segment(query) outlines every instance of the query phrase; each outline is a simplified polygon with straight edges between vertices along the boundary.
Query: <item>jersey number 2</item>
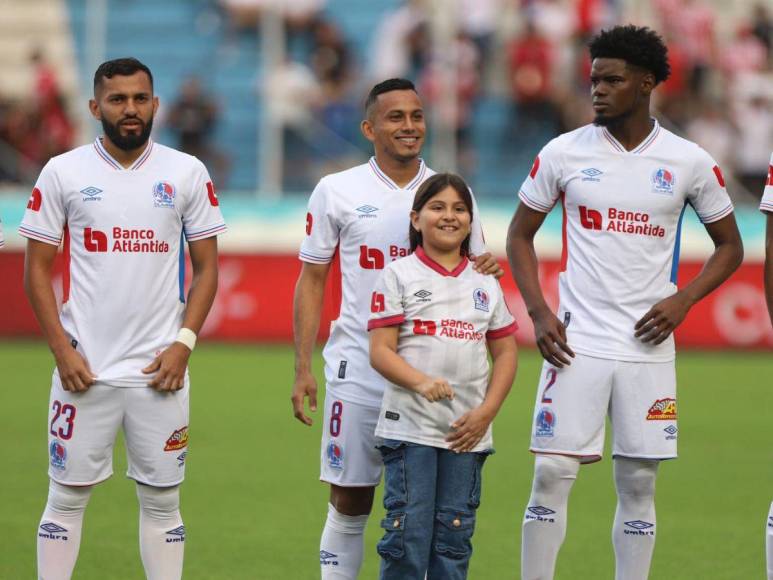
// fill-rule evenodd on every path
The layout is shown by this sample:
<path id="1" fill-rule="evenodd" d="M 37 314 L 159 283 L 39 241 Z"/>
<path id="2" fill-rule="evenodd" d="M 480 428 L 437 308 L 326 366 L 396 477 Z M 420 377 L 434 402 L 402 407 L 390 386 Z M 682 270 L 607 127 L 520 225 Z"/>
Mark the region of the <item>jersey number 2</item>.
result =
<path id="1" fill-rule="evenodd" d="M 331 412 L 330 425 L 329 427 L 331 436 L 336 437 L 340 434 L 341 430 L 342 420 L 342 414 L 343 406 L 341 401 L 335 401 L 332 406 Z"/>
<path id="2" fill-rule="evenodd" d="M 70 404 L 62 404 L 59 400 L 54 400 L 52 407 L 54 414 L 50 426 L 50 434 L 61 439 L 68 440 L 72 437 L 74 426 L 74 421 L 76 414 L 76 410 L 74 406 Z M 60 417 L 64 417 L 64 427 L 60 426 L 55 429 L 55 425 Z"/>
<path id="3" fill-rule="evenodd" d="M 546 374 L 547 384 L 543 392 L 542 403 L 552 403 L 552 397 L 548 397 L 547 393 L 549 389 L 553 386 L 556 380 L 557 372 L 555 368 L 549 368 Z"/>

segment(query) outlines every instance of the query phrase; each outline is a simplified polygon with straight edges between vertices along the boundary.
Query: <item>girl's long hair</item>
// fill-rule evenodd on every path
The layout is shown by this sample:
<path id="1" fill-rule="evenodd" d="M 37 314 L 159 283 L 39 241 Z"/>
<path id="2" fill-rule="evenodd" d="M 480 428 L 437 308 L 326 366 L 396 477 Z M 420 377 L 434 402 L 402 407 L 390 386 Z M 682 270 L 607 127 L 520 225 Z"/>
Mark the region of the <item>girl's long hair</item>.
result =
<path id="1" fill-rule="evenodd" d="M 447 187 L 451 187 L 459 194 L 469 213 L 471 224 L 473 217 L 473 204 L 471 192 L 465 181 L 458 175 L 451 173 L 440 173 L 432 176 L 424 181 L 417 191 L 413 203 L 412 210 L 418 213 L 429 201 L 433 197 Z M 411 253 L 418 247 L 423 245 L 422 233 L 409 224 L 409 239 Z M 461 243 L 460 254 L 464 256 L 469 256 L 470 234 Z"/>

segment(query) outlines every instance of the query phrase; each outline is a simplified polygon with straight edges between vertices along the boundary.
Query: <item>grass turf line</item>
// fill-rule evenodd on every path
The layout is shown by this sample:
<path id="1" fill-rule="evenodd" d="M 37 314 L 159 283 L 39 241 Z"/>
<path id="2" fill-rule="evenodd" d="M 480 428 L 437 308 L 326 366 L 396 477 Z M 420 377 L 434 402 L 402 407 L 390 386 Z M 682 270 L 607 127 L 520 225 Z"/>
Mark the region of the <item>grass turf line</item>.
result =
<path id="1" fill-rule="evenodd" d="M 321 410 L 310 429 L 293 419 L 289 400 L 292 377 L 292 350 L 283 346 L 202 344 L 192 357 L 191 442 L 186 482 L 182 488 L 182 511 L 187 530 L 185 579 L 318 579 L 318 541 L 326 513 L 327 487 L 317 481 Z M 764 523 L 772 495 L 769 420 L 773 399 L 773 359 L 767 354 L 685 352 L 678 357 L 680 459 L 662 464 L 657 488 L 658 535 L 651 580 L 735 580 L 764 577 Z M 0 426 L 4 541 L 0 542 L 0 579 L 18 579 L 34 577 L 35 527 L 45 502 L 47 486 L 46 421 L 52 359 L 44 344 L 33 342 L 0 342 L 0 407 L 4 412 Z M 530 489 L 532 458 L 527 449 L 540 359 L 532 350 L 522 353 L 517 382 L 495 425 L 496 454 L 487 462 L 470 571 L 472 580 L 497 580 L 518 577 L 521 518 Z M 118 439 L 114 463 L 115 476 L 95 489 L 86 517 L 75 580 L 143 579 L 137 544 L 137 507 L 133 484 L 124 477 L 126 463 L 123 442 Z M 583 467 L 571 498 L 568 535 L 559 557 L 557 580 L 600 580 L 614 577 L 610 533 L 615 504 L 609 456 L 601 464 Z M 380 494 L 368 525 L 363 578 L 376 578 L 378 566 L 375 544 L 380 536 L 379 521 L 383 514 Z M 318 355 L 315 371 L 321 379 L 322 362 Z"/>

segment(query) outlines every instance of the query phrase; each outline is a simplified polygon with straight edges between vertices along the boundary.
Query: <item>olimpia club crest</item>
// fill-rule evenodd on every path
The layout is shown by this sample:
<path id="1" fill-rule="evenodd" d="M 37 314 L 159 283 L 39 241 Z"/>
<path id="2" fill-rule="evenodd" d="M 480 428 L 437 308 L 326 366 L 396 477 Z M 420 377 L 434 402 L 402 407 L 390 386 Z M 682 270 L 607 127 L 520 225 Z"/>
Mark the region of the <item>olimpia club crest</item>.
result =
<path id="1" fill-rule="evenodd" d="M 674 193 L 675 177 L 673 171 L 662 167 L 656 170 L 652 175 L 651 179 L 652 183 L 652 192 L 668 195 L 673 195 Z"/>
<path id="2" fill-rule="evenodd" d="M 476 309 L 487 312 L 489 311 L 489 297 L 486 291 L 481 288 L 476 288 L 473 293 L 474 304 Z"/>
<path id="3" fill-rule="evenodd" d="M 174 208 L 174 200 L 176 193 L 174 185 L 169 182 L 163 181 L 159 181 L 153 187 L 153 192 L 154 206 L 159 207 Z"/>

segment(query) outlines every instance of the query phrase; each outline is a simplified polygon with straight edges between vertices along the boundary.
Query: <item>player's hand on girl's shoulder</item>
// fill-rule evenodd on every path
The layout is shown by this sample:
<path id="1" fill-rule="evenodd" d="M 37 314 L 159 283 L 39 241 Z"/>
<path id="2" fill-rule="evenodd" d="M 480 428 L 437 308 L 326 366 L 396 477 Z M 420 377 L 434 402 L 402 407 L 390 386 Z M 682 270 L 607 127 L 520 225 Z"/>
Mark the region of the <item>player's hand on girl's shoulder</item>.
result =
<path id="1" fill-rule="evenodd" d="M 173 342 L 171 345 L 156 356 L 153 362 L 141 371 L 145 374 L 157 373 L 147 385 L 159 391 L 176 391 L 182 389 L 184 385 L 185 373 L 188 361 L 191 351 L 187 346 L 180 342 Z"/>
<path id="2" fill-rule="evenodd" d="M 566 328 L 550 309 L 545 310 L 532 316 L 534 328 L 536 343 L 544 359 L 552 365 L 558 368 L 562 368 L 571 364 L 569 357 L 573 358 L 575 354 L 568 344 L 566 333 Z"/>
<path id="3" fill-rule="evenodd" d="M 298 420 L 311 427 L 313 420 L 304 413 L 304 401 L 307 396 L 309 399 L 309 408 L 311 412 L 316 412 L 317 408 L 317 392 L 318 388 L 314 376 L 308 371 L 303 373 L 297 373 L 294 382 L 291 399 L 294 415 Z"/>
<path id="4" fill-rule="evenodd" d="M 494 418 L 494 414 L 484 407 L 479 406 L 464 414 L 451 425 L 453 432 L 446 437 L 446 441 L 450 443 L 450 450 L 457 452 L 467 452 L 472 450 L 481 441 Z"/>
<path id="5" fill-rule="evenodd" d="M 55 359 L 62 387 L 65 391 L 74 392 L 85 392 L 95 383 L 96 379 L 87 362 L 82 355 L 68 344 L 67 346 L 60 351 L 54 352 Z"/>
<path id="6" fill-rule="evenodd" d="M 430 379 L 416 386 L 416 391 L 430 402 L 435 402 L 444 399 L 454 399 L 454 391 L 446 380 L 441 378 L 430 378 Z"/>
<path id="7" fill-rule="evenodd" d="M 504 271 L 499 264 L 498 260 L 490 253 L 487 252 L 478 256 L 470 256 L 470 259 L 474 262 L 473 267 L 479 273 L 486 275 L 491 275 L 498 279 L 504 275 Z"/>

